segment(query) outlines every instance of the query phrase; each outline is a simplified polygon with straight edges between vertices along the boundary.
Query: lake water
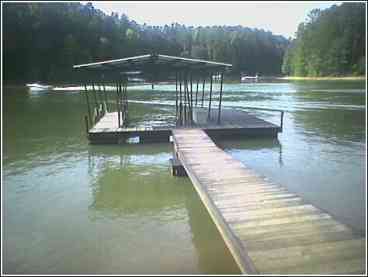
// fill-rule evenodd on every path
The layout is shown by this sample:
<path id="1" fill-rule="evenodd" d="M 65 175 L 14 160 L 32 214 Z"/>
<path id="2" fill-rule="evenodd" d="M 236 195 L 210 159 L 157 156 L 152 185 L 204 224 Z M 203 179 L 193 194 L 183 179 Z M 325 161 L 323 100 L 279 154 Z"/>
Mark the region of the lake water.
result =
<path id="1" fill-rule="evenodd" d="M 72 273 L 141 273 L 208 273 L 240 273 L 232 257 L 189 180 L 172 176 L 168 168 L 173 147 L 168 143 L 97 146 L 88 145 L 83 117 L 86 113 L 83 94 L 76 90 L 40 91 L 31 92 L 22 87 L 3 87 L 3 94 L 3 264 L 5 273 L 63 274 Z M 227 141 L 218 143 L 234 157 L 272 182 L 280 184 L 359 231 L 365 232 L 366 177 L 365 173 L 366 129 L 365 115 L 366 92 L 364 83 L 355 81 L 302 82 L 225 84 L 223 103 L 228 108 L 262 107 L 285 110 L 284 131 L 275 139 L 243 139 L 239 141 Z M 133 125 L 162 124 L 173 119 L 175 111 L 175 85 L 160 85 L 151 90 L 149 86 L 137 86 L 129 89 L 130 105 L 130 118 Z M 277 124 L 280 120 L 278 112 L 256 112 L 261 117 Z M 115 93 L 109 93 L 109 103 L 114 104 Z"/>

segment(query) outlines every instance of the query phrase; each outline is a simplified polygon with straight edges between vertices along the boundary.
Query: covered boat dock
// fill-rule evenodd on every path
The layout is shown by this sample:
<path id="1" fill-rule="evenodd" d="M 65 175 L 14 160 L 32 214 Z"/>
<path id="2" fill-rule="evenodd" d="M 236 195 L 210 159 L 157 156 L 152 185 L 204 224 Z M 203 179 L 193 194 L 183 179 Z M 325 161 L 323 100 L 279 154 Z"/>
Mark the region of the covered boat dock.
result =
<path id="1" fill-rule="evenodd" d="M 156 54 L 149 54 L 138 56 L 86 64 L 76 65 L 73 67 L 80 75 L 84 88 L 87 110 L 85 121 L 89 141 L 94 144 L 117 144 L 126 142 L 130 138 L 139 136 L 140 142 L 169 141 L 173 129 L 182 128 L 202 128 L 210 135 L 216 137 L 253 136 L 266 136 L 275 137 L 282 129 L 283 112 L 280 110 L 280 126 L 268 122 L 242 111 L 227 110 L 222 108 L 223 104 L 223 86 L 224 74 L 231 68 L 231 64 L 202 60 Z M 128 77 L 133 74 L 139 74 L 152 83 L 152 89 L 155 82 L 161 79 L 175 79 L 175 125 L 138 127 L 129 121 Z M 116 96 L 115 105 L 108 105 L 106 85 L 113 86 Z M 218 82 L 219 91 L 214 91 L 214 81 Z"/>

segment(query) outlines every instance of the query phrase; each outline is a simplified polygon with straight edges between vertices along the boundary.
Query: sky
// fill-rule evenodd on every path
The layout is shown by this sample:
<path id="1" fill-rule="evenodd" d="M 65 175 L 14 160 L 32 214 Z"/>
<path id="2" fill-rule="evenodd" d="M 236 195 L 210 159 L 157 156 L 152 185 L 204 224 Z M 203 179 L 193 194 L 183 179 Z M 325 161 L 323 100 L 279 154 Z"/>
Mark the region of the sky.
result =
<path id="1" fill-rule="evenodd" d="M 133 20 L 140 24 L 146 23 L 148 25 L 162 26 L 166 24 L 177 23 L 195 27 L 200 26 L 226 25 L 230 26 L 239 25 L 246 27 L 262 29 L 269 31 L 277 35 L 282 35 L 287 38 L 294 37 L 298 25 L 306 19 L 308 13 L 315 8 L 325 9 L 335 4 L 341 4 L 341 2 L 325 1 L 291 2 L 287 1 L 283 2 L 250 2 L 228 1 L 224 2 L 216 1 L 212 2 L 206 1 L 187 2 L 183 1 L 163 2 L 165 1 L 149 2 L 138 1 L 110 2 L 105 1 L 97 2 L 92 2 L 94 7 L 103 11 L 109 15 L 113 12 L 120 14 L 126 14 L 130 20 Z"/>

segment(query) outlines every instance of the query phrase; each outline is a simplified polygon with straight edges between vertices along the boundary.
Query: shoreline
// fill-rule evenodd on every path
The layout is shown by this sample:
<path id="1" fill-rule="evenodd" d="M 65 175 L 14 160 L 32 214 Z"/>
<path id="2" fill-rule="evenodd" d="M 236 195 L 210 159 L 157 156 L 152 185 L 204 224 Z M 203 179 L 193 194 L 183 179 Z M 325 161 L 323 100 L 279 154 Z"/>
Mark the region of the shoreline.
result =
<path id="1" fill-rule="evenodd" d="M 291 76 L 287 76 L 285 77 L 279 77 L 276 79 L 287 80 L 364 80 L 367 78 L 364 76 L 354 76 L 336 77 L 331 76 L 325 77 L 305 77 Z"/>
<path id="2" fill-rule="evenodd" d="M 351 80 L 360 81 L 366 80 L 366 76 L 353 76 L 335 77 L 331 76 L 321 77 L 312 77 L 290 76 L 279 77 L 269 76 L 261 76 L 260 75 L 259 80 L 285 80 L 294 81 L 301 80 L 299 81 L 309 80 L 313 81 L 324 80 L 328 81 L 331 80 L 343 80 L 347 81 Z M 26 87 L 26 83 L 2 83 L 3 87 Z M 54 87 L 61 87 L 80 86 L 80 84 L 55 83 L 57 84 L 53 84 Z M 241 81 L 229 79 L 231 80 L 227 80 L 223 82 L 225 83 L 238 83 Z M 159 82 L 164 84 L 166 83 L 170 83 L 172 82 L 162 81 L 164 82 Z M 133 83 L 133 85 L 141 85 L 143 84 L 137 83 Z M 143 83 L 147 85 L 152 83 Z M 154 85 L 158 84 L 160 83 L 154 83 L 156 84 Z"/>

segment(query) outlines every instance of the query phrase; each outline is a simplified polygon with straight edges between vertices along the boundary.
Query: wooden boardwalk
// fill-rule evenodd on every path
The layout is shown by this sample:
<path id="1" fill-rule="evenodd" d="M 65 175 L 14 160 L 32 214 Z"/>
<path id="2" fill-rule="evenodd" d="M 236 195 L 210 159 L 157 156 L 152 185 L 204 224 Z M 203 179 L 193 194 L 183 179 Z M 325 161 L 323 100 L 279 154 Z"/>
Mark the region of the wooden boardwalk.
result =
<path id="1" fill-rule="evenodd" d="M 299 197 L 289 192 L 284 188 L 267 182 L 216 146 L 203 130 L 197 129 L 175 129 L 173 133 L 174 148 L 177 157 L 184 167 L 195 188 L 240 268 L 243 273 L 252 274 L 361 274 L 365 272 L 365 249 L 366 241 L 361 235 L 355 234 L 351 228 L 335 220 L 328 214 L 305 202 Z"/>

